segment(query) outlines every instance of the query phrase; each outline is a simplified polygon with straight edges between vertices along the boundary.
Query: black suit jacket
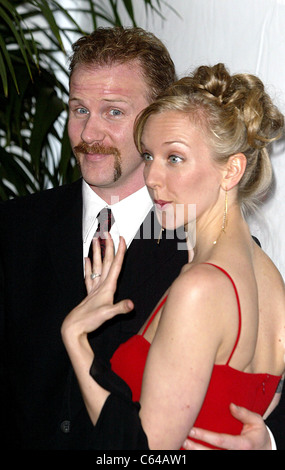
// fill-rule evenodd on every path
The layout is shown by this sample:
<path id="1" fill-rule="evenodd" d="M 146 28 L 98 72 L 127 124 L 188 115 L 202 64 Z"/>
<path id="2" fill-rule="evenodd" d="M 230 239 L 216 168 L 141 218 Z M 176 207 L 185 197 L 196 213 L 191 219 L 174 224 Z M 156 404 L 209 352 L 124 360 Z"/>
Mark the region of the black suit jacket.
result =
<path id="1" fill-rule="evenodd" d="M 280 402 L 279 404 L 270 415 L 265 422 L 272 432 L 275 439 L 277 450 L 285 450 L 285 388 L 283 385 L 283 388 Z"/>
<path id="2" fill-rule="evenodd" d="M 0 251 L 1 271 L 0 275 L 1 379 L 1 404 L 5 416 L 6 448 L 45 449 L 85 449 L 89 434 L 93 429 L 81 398 L 80 392 L 61 339 L 60 331 L 63 320 L 69 311 L 82 300 L 86 293 L 83 276 L 82 231 L 82 184 L 80 180 L 75 183 L 2 204 L 0 208 Z M 177 240 L 164 238 L 159 245 L 152 239 L 145 240 L 138 237 L 133 241 L 126 254 L 123 268 L 118 284 L 116 299 L 130 298 L 134 301 L 135 309 L 131 314 L 116 317 L 89 338 L 98 358 L 109 359 L 119 344 L 137 332 L 158 301 L 187 260 L 187 251 L 177 251 Z"/>

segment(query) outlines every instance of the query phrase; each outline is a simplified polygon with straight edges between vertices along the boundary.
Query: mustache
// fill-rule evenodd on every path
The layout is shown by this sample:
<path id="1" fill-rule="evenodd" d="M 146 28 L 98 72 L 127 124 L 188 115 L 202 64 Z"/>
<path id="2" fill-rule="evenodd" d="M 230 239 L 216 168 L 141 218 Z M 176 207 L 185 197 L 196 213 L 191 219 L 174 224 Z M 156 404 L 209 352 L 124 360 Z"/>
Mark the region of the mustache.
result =
<path id="1" fill-rule="evenodd" d="M 86 154 L 90 153 L 91 154 L 97 153 L 98 154 L 108 155 L 112 154 L 116 156 L 119 156 L 120 154 L 119 150 L 115 147 L 107 147 L 101 144 L 95 143 L 91 145 L 88 145 L 88 144 L 84 142 L 80 142 L 77 146 L 74 147 L 74 151 L 77 153 L 81 153 Z"/>

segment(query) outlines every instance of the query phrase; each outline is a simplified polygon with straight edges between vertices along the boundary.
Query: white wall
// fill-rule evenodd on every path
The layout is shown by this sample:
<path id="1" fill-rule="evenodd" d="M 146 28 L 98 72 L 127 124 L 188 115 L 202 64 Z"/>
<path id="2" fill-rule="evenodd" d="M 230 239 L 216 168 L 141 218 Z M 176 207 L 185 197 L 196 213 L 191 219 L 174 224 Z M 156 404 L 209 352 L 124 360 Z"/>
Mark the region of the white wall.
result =
<path id="1" fill-rule="evenodd" d="M 179 17 L 163 4 L 162 11 L 165 17 L 165 22 L 157 16 L 150 15 L 146 18 L 144 8 L 139 0 L 134 0 L 136 7 L 136 17 L 138 25 L 155 33 L 167 46 L 174 60 L 179 76 L 183 75 L 196 66 L 204 64 L 211 65 L 220 62 L 225 63 L 232 73 L 247 72 L 256 74 L 263 80 L 269 92 L 281 110 L 285 113 L 285 0 L 168 0 L 169 4 L 179 13 Z M 275 187 L 272 194 L 262 206 L 260 215 L 252 217 L 249 221 L 253 234 L 257 235 L 261 242 L 264 249 L 274 261 L 285 279 L 285 141 L 274 146 L 272 157 L 275 179 Z"/>

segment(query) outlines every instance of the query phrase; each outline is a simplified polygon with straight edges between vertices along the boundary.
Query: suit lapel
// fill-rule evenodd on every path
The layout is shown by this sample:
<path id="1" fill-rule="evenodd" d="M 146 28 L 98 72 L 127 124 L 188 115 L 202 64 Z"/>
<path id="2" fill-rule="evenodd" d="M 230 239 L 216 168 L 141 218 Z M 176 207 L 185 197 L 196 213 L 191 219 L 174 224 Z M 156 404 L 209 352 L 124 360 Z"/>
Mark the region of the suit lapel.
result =
<path id="1" fill-rule="evenodd" d="M 154 221 L 155 215 L 152 209 L 148 215 L 126 253 L 122 274 L 126 269 L 127 275 L 122 277 L 121 289 L 126 293 L 128 297 L 131 296 L 132 292 L 142 288 L 145 284 L 149 282 L 149 278 L 154 276 L 163 277 L 168 277 L 164 271 L 164 269 L 175 269 L 175 277 L 179 274 L 181 267 L 188 261 L 188 254 L 187 250 L 182 250 L 178 249 L 178 244 L 186 241 L 177 236 L 175 232 L 165 231 L 163 232 L 161 241 L 158 243 L 160 230 Z M 147 230 L 147 237 L 145 236 L 146 232 L 144 230 L 145 224 L 153 230 Z M 168 276 L 172 279 L 173 276 Z"/>
<path id="2" fill-rule="evenodd" d="M 73 308 L 74 303 L 78 303 L 86 293 L 84 282 L 83 263 L 82 232 L 82 187 L 81 180 L 65 188 L 57 208 L 55 208 L 56 213 L 53 224 L 48 237 L 48 246 L 51 262 L 54 268 L 54 274 L 64 293 L 70 297 L 70 304 Z"/>

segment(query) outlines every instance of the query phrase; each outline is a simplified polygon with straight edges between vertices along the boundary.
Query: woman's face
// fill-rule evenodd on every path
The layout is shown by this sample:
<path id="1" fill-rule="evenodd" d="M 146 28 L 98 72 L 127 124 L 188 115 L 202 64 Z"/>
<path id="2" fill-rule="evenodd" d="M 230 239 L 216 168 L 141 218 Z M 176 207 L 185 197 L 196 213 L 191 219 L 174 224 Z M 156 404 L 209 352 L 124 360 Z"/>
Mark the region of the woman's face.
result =
<path id="1" fill-rule="evenodd" d="M 186 226 L 195 219 L 204 221 L 211 220 L 211 215 L 219 196 L 221 177 L 221 169 L 213 159 L 207 138 L 207 134 L 192 123 L 187 114 L 177 111 L 166 111 L 159 114 L 154 114 L 149 117 L 145 125 L 142 136 L 142 148 L 145 165 L 144 174 L 146 183 L 155 203 L 158 218 L 163 227 L 173 229 L 183 225 Z"/>

